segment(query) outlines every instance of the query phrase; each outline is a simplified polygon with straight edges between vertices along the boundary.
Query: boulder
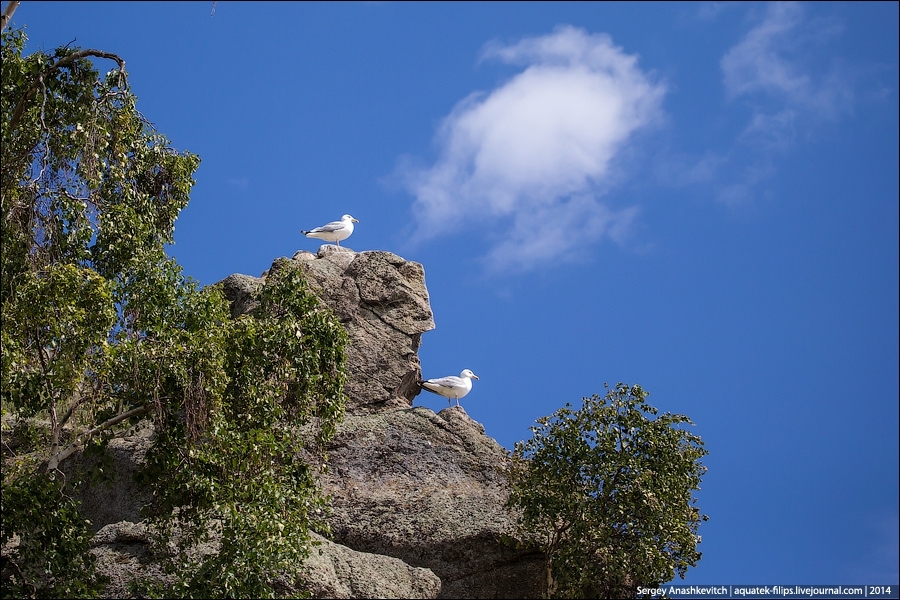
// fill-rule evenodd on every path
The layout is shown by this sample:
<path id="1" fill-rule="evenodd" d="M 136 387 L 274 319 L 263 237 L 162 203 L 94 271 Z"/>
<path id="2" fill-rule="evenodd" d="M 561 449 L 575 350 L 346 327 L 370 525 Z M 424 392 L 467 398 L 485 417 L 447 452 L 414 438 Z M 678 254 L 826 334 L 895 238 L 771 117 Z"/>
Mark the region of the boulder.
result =
<path id="1" fill-rule="evenodd" d="M 509 491 L 504 474 L 507 452 L 465 413 L 463 408 L 454 406 L 436 414 L 428 408 L 386 409 L 375 414 L 348 415 L 329 446 L 329 472 L 323 476 L 324 490 L 332 496 L 331 528 L 335 541 L 357 550 L 396 557 L 411 565 L 430 568 L 442 581 L 441 597 L 462 598 L 509 598 L 540 597 L 543 578 L 543 555 L 518 548 L 507 541 L 512 533 L 512 521 L 504 506 Z"/>
<path id="2" fill-rule="evenodd" d="M 356 551 L 313 534 L 316 543 L 305 563 L 300 586 L 317 598 L 437 598 L 441 588 L 441 580 L 427 568 L 413 567 L 396 558 Z"/>
<path id="3" fill-rule="evenodd" d="M 276 583 L 283 595 L 293 596 L 300 590 L 309 592 L 313 598 L 437 598 L 441 588 L 441 581 L 429 569 L 413 567 L 396 558 L 354 551 L 312 532 L 314 545 L 300 572 L 282 578 Z M 145 524 L 124 521 L 104 526 L 93 538 L 91 553 L 96 556 L 98 573 L 108 578 L 104 596 L 110 598 L 138 598 L 134 584 L 142 580 L 162 586 L 163 591 L 174 582 L 173 576 L 164 574 L 154 561 L 149 549 L 149 536 Z"/>
<path id="4" fill-rule="evenodd" d="M 91 528 L 95 532 L 110 524 L 121 522 L 137 522 L 141 520 L 140 509 L 151 500 L 148 491 L 134 480 L 135 473 L 142 467 L 146 453 L 152 444 L 155 433 L 152 423 L 148 420 L 143 420 L 125 432 L 124 436 L 110 439 L 103 458 L 93 454 L 78 453 L 60 466 L 66 474 L 95 472 L 99 475 L 76 489 L 75 496 L 81 503 L 81 513 L 91 521 Z"/>
<path id="5" fill-rule="evenodd" d="M 154 558 L 150 550 L 149 537 L 146 526 L 142 523 L 123 521 L 105 525 L 93 537 L 90 551 L 97 559 L 97 572 L 108 579 L 103 596 L 107 598 L 127 598 L 140 597 L 133 586 L 140 582 L 153 582 L 164 587 L 174 582 L 173 577 L 164 573 Z"/>
<path id="6" fill-rule="evenodd" d="M 300 250 L 291 259 L 303 265 L 311 289 L 332 309 L 349 333 L 346 394 L 349 398 L 347 415 L 328 449 L 328 471 L 321 476 L 325 491 L 333 497 L 330 524 L 336 542 L 357 551 L 397 558 L 410 565 L 429 569 L 441 579 L 441 597 L 499 598 L 538 597 L 542 594 L 543 556 L 532 550 L 523 550 L 510 543 L 512 521 L 504 506 L 508 491 L 504 473 L 507 452 L 458 406 L 436 413 L 424 407 L 411 408 L 422 372 L 417 354 L 423 332 L 435 328 L 422 266 L 388 252 L 355 252 L 348 248 L 325 244 L 315 253 Z M 233 303 L 241 302 L 242 295 L 232 293 Z M 242 280 L 245 287 L 254 282 Z"/>
<path id="7" fill-rule="evenodd" d="M 234 274 L 219 282 L 226 299 L 230 302 L 231 308 L 231 314 L 233 318 L 250 312 L 259 305 L 254 296 L 264 282 L 264 278 L 258 278 L 241 274 Z"/>
<path id="8" fill-rule="evenodd" d="M 418 391 L 415 380 L 421 378 L 421 368 L 417 353 L 421 342 L 421 334 L 435 327 L 422 265 L 389 252 L 375 251 L 357 253 L 350 249 L 326 244 L 315 254 L 303 251 L 297 252 L 291 260 L 302 264 L 311 288 L 323 302 L 331 308 L 347 329 L 350 339 L 347 355 L 347 381 L 348 413 L 366 413 L 392 407 L 409 407 Z"/>

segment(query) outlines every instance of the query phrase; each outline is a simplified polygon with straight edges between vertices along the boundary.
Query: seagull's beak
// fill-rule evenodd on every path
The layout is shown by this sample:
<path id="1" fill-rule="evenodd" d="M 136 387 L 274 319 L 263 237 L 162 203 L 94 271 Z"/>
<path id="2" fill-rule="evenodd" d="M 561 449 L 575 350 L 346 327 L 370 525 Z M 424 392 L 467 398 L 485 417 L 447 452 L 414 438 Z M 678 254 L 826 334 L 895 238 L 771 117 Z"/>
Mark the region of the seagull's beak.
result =
<path id="1" fill-rule="evenodd" d="M 358 222 L 360 221 L 355 218 L 351 218 L 351 221 L 356 223 L 360 223 Z"/>
<path id="2" fill-rule="evenodd" d="M 472 377 L 476 379 L 480 379 L 479 378 L 477 375 L 473 374 L 472 373 Z"/>

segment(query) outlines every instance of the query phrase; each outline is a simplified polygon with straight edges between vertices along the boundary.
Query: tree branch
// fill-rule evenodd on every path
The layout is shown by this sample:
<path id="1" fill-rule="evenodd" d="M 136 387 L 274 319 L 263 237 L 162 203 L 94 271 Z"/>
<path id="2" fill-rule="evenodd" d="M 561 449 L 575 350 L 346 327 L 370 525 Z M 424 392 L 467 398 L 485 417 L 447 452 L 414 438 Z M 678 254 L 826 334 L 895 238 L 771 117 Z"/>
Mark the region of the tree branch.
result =
<path id="1" fill-rule="evenodd" d="M 52 471 L 58 468 L 59 464 L 76 452 L 82 449 L 86 441 L 98 433 L 111 427 L 133 416 L 145 413 L 149 410 L 150 405 L 144 405 L 121 414 L 108 420 L 78 437 L 78 441 L 70 445 L 60 452 L 52 456 L 48 462 L 46 471 Z"/>
<path id="2" fill-rule="evenodd" d="M 78 387 L 77 393 L 77 397 L 73 400 L 71 405 L 63 417 L 59 422 L 59 426 L 63 427 L 74 414 L 75 410 L 89 397 L 80 392 L 84 385 L 84 380 L 82 380 Z"/>
<path id="3" fill-rule="evenodd" d="M 2 16 L 2 28 L 0 28 L 0 31 L 5 30 L 12 17 L 13 14 L 20 3 L 20 1 L 9 1 L 6 7 L 3 11 Z"/>
<path id="4" fill-rule="evenodd" d="M 124 73 L 125 65 L 125 60 L 115 54 L 93 49 L 84 49 L 69 55 L 61 59 L 40 73 L 34 82 L 25 93 L 18 103 L 13 114 L 10 124 L 9 131 L 14 131 L 25 109 L 25 105 L 38 88 L 43 83 L 44 77 L 56 70 L 69 66 L 78 60 L 88 57 L 94 57 L 110 59 L 117 62 L 120 70 Z"/>
<path id="5" fill-rule="evenodd" d="M 53 390 L 50 384 L 47 361 L 52 357 L 45 358 L 45 349 L 42 342 L 40 332 L 40 326 L 34 329 L 37 346 L 37 351 L 43 375 L 43 383 L 46 388 L 49 402 L 49 414 L 51 421 L 51 455 L 56 454 L 58 449 L 59 435 L 59 425 L 57 417 Z"/>

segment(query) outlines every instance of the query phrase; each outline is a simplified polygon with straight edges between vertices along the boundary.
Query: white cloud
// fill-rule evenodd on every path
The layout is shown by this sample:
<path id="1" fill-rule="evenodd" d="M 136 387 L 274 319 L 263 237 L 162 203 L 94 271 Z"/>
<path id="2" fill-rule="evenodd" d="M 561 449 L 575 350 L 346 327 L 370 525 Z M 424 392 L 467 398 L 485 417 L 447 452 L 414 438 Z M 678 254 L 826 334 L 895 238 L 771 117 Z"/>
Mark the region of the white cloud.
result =
<path id="1" fill-rule="evenodd" d="M 791 3 L 777 3 L 769 5 L 767 17 L 749 33 L 721 59 L 721 66 L 725 75 L 724 82 L 728 93 L 733 97 L 759 90 L 780 92 L 789 97 L 803 96 L 808 93 L 809 81 L 808 76 L 797 73 L 794 67 L 778 53 L 788 41 L 788 35 L 800 21 L 803 9 L 798 5 Z"/>
<path id="2" fill-rule="evenodd" d="M 666 90 L 638 68 L 636 56 L 626 54 L 605 34 L 593 34 L 571 27 L 558 27 L 552 34 L 523 40 L 513 45 L 489 45 L 482 58 L 526 66 L 523 71 L 489 93 L 474 93 L 460 102 L 443 121 L 437 137 L 440 153 L 436 162 L 427 168 L 400 167 L 407 188 L 415 197 L 413 210 L 417 223 L 416 238 L 426 239 L 466 227 L 499 228 L 487 258 L 489 267 L 526 269 L 549 260 L 579 258 L 586 245 L 603 237 L 620 238 L 637 211 L 633 208 L 615 211 L 597 200 L 603 188 L 613 181 L 612 161 L 636 131 L 655 121 L 661 114 L 661 100 Z"/>
<path id="3" fill-rule="evenodd" d="M 769 114 L 762 112 L 755 112 L 749 123 L 739 137 L 740 140 L 753 144 L 761 148 L 776 150 L 784 152 L 792 145 L 796 138 L 796 129 L 797 111 L 793 109 L 786 109 L 774 114 Z"/>
<path id="4" fill-rule="evenodd" d="M 833 65 L 829 73 L 815 77 L 803 56 L 831 39 L 841 29 L 832 24 L 810 23 L 805 18 L 803 5 L 793 2 L 768 4 L 765 18 L 723 56 L 720 62 L 723 71 L 725 88 L 731 98 L 759 95 L 778 100 L 790 107 L 807 111 L 819 116 L 833 117 L 849 107 L 853 94 L 849 83 Z"/>
<path id="5" fill-rule="evenodd" d="M 502 240 L 493 247 L 486 258 L 489 266 L 494 269 L 512 269 L 519 270 L 543 263 L 550 259 L 561 257 L 571 261 L 585 259 L 588 249 L 587 243 L 606 235 L 617 242 L 621 242 L 639 211 L 636 207 L 613 211 L 589 195 L 576 196 L 558 204 L 534 207 L 528 211 L 521 211 L 513 217 L 513 224 Z"/>
<path id="6" fill-rule="evenodd" d="M 842 61 L 829 50 L 829 45 L 843 29 L 835 19 L 807 15 L 808 7 L 803 4 L 789 2 L 750 6 L 752 12 L 762 11 L 751 29 L 720 58 L 724 89 L 733 107 L 737 103 L 741 112 L 749 108 L 749 115 L 728 149 L 713 153 L 708 152 L 694 166 L 686 166 L 670 178 L 677 184 L 701 183 L 712 186 L 719 202 L 736 208 L 752 202 L 759 188 L 776 173 L 778 161 L 801 141 L 809 138 L 823 121 L 834 120 L 853 109 L 853 79 Z"/>

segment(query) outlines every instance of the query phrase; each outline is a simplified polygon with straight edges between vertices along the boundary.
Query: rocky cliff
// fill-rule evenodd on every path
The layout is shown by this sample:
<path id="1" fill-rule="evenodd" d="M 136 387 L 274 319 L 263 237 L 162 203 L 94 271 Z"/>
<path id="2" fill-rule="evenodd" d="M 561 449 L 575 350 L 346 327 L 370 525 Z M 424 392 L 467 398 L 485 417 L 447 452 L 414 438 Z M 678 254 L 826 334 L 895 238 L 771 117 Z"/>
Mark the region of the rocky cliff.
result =
<path id="1" fill-rule="evenodd" d="M 305 582 L 314 597 L 349 598 L 382 597 L 433 598 L 520 598 L 541 596 L 542 555 L 519 550 L 503 541 L 512 523 L 503 506 L 507 492 L 504 476 L 505 450 L 458 406 L 436 412 L 413 405 L 421 370 L 417 353 L 423 333 L 435 328 L 422 265 L 387 252 L 359 252 L 324 244 L 317 253 L 299 252 L 291 260 L 302 264 L 313 291 L 333 309 L 350 334 L 345 392 L 349 398 L 346 418 L 328 448 L 329 468 L 321 484 L 334 500 L 330 522 L 334 540 L 319 539 L 320 544 L 306 565 Z M 137 512 L 143 495 L 130 478 L 151 441 L 152 428 L 146 427 L 110 444 L 118 483 L 113 489 L 88 491 L 82 500 L 98 532 L 93 540 L 102 570 L 110 576 L 109 597 L 125 597 L 132 572 L 155 572 L 147 550 L 147 537 Z M 264 276 L 232 275 L 221 282 L 235 317 L 253 309 L 253 293 L 264 283 Z"/>

